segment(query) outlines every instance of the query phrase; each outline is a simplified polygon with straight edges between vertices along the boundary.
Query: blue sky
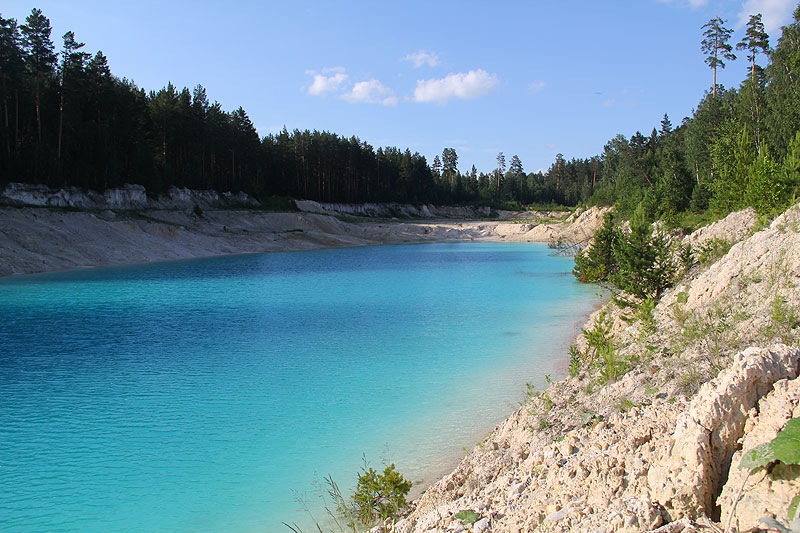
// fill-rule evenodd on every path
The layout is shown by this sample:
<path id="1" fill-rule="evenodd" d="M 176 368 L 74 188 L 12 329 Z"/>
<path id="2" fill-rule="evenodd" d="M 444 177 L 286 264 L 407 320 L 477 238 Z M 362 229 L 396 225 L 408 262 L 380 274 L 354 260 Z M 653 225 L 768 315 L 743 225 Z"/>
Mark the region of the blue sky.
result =
<path id="1" fill-rule="evenodd" d="M 701 26 L 714 16 L 722 16 L 735 31 L 733 43 L 740 41 L 748 14 L 761 12 L 774 46 L 781 26 L 790 22 L 796 0 L 758 0 L 502 1 L 266 1 L 142 0 L 131 2 L 45 0 L 39 2 L 4 0 L 0 15 L 22 21 L 37 6 L 51 19 L 55 47 L 60 50 L 64 33 L 71 29 L 89 52 L 103 50 L 115 75 L 131 79 L 146 90 L 160 89 L 170 81 L 179 88 L 200 85 L 228 111 L 243 106 L 262 135 L 287 128 L 328 130 L 345 136 L 355 135 L 374 146 L 408 147 L 431 160 L 447 146 L 457 149 L 460 170 L 492 171 L 498 152 L 519 156 L 527 172 L 547 168 L 560 152 L 568 159 L 601 154 L 604 144 L 617 134 L 649 133 L 667 112 L 674 126 L 689 115 L 711 83 L 711 74 L 700 51 Z M 747 63 L 742 54 L 719 74 L 719 83 L 735 87 L 746 75 Z"/>

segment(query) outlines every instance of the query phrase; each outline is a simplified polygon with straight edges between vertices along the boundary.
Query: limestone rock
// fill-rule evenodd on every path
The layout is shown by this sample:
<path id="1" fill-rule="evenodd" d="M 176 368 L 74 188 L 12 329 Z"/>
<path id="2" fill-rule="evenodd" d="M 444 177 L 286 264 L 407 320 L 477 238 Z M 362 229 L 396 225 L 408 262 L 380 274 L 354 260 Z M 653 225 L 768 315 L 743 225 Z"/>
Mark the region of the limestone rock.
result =
<path id="1" fill-rule="evenodd" d="M 685 413 L 678 418 L 668 455 L 649 471 L 648 478 L 654 499 L 667 509 L 670 519 L 695 518 L 702 513 L 713 515 L 716 496 L 722 488 L 734 452 L 743 433 L 748 413 L 769 390 L 774 382 L 780 379 L 797 377 L 800 349 L 780 345 L 769 349 L 749 348 L 736 356 L 730 368 L 724 371 L 714 380 L 704 385 Z"/>
<path id="2" fill-rule="evenodd" d="M 760 518 L 767 514 L 773 514 L 787 522 L 787 512 L 793 498 L 800 493 L 800 466 L 780 463 L 751 471 L 737 467 L 744 453 L 761 444 L 771 441 L 790 419 L 800 417 L 800 379 L 777 381 L 773 390 L 759 402 L 758 409 L 753 411 L 745 427 L 745 433 L 740 450 L 734 454 L 728 479 L 718 499 L 721 510 L 721 522 L 726 525 L 729 521 L 736 530 L 744 531 L 757 526 Z"/>

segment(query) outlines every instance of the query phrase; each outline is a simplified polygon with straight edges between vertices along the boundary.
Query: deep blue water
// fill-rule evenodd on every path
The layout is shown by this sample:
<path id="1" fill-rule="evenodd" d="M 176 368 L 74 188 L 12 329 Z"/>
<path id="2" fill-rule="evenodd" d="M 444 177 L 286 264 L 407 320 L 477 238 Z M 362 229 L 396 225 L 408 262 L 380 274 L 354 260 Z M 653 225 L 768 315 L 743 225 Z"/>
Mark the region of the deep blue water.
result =
<path id="1" fill-rule="evenodd" d="M 511 411 L 523 397 L 525 381 L 543 385 L 544 375 L 561 369 L 577 323 L 599 300 L 594 289 L 574 282 L 569 258 L 550 256 L 545 245 L 523 244 L 452 243 L 358 248 L 217 258 L 14 278 L 0 280 L 0 530 L 18 532 L 61 531 L 287 531 L 281 521 L 308 527 L 311 519 L 296 500 L 303 499 L 316 519 L 323 518 L 312 495 L 315 481 L 329 474 L 350 491 L 365 457 L 373 467 L 390 461 L 415 482 L 429 483 Z"/>

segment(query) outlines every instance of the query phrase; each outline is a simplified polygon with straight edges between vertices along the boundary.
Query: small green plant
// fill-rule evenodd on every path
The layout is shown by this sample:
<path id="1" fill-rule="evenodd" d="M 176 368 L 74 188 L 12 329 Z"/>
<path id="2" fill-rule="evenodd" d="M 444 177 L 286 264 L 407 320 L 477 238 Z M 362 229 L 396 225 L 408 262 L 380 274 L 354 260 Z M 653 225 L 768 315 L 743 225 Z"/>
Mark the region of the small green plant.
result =
<path id="1" fill-rule="evenodd" d="M 521 403 L 519 404 L 523 405 L 531 400 L 537 396 L 537 393 L 533 384 L 529 382 L 526 382 L 525 387 L 526 387 L 525 392 L 525 397 Z"/>
<path id="2" fill-rule="evenodd" d="M 691 366 L 686 368 L 685 372 L 680 375 L 679 382 L 679 389 L 684 395 L 688 397 L 696 393 L 699 389 L 703 381 L 706 376 L 695 367 Z"/>
<path id="3" fill-rule="evenodd" d="M 692 267 L 694 263 L 694 253 L 691 244 L 687 244 L 685 245 L 681 245 L 678 250 L 678 258 L 683 268 L 684 273 Z"/>
<path id="4" fill-rule="evenodd" d="M 634 315 L 634 320 L 639 323 L 642 336 L 645 337 L 654 333 L 656 328 L 654 312 L 656 305 L 656 301 L 651 298 L 646 298 L 638 306 Z"/>
<path id="5" fill-rule="evenodd" d="M 792 343 L 792 331 L 800 325 L 800 318 L 795 310 L 787 304 L 786 299 L 780 295 L 776 295 L 771 304 L 771 311 L 770 315 L 771 321 L 768 333 L 772 336 L 778 336 L 782 342 L 788 343 Z"/>
<path id="6" fill-rule="evenodd" d="M 588 349 L 585 355 L 586 361 L 590 367 L 595 367 L 600 366 L 602 375 L 604 366 L 609 362 L 615 363 L 616 350 L 614 346 L 611 331 L 613 324 L 611 319 L 602 311 L 590 330 L 581 330 L 588 345 Z M 616 375 L 616 371 L 612 369 L 611 374 Z"/>
<path id="7" fill-rule="evenodd" d="M 702 244 L 698 249 L 698 262 L 702 265 L 707 265 L 717 261 L 719 259 L 728 253 L 733 244 L 732 242 L 726 239 L 714 237 Z"/>
<path id="8" fill-rule="evenodd" d="M 671 309 L 673 319 L 679 326 L 683 327 L 690 316 L 690 314 L 686 309 L 685 305 L 688 301 L 688 294 L 685 290 L 676 295 L 676 300 Z"/>
<path id="9" fill-rule="evenodd" d="M 711 309 L 690 314 L 683 325 L 681 343 L 683 347 L 698 343 L 703 357 L 713 372 L 718 372 L 724 364 L 721 359 L 724 354 L 739 344 L 739 333 L 735 325 L 749 317 L 746 312 L 729 299 L 724 299 L 715 304 Z"/>
<path id="10" fill-rule="evenodd" d="M 569 349 L 570 358 L 569 367 L 569 372 L 570 376 L 575 377 L 580 373 L 583 367 L 583 363 L 584 355 L 580 350 L 576 344 L 572 344 Z"/>
<path id="11" fill-rule="evenodd" d="M 469 525 L 474 523 L 481 518 L 479 514 L 471 510 L 462 510 L 455 514 L 456 518 L 461 521 L 462 525 Z"/>
<path id="12" fill-rule="evenodd" d="M 603 363 L 600 370 L 602 384 L 612 383 L 627 373 L 630 369 L 630 365 L 628 361 L 620 355 L 612 345 L 608 349 L 603 351 L 602 356 Z"/>
<path id="13" fill-rule="evenodd" d="M 621 412 L 627 412 L 634 408 L 635 406 L 634 402 L 627 398 L 623 398 L 618 401 L 616 405 L 617 409 Z"/>
<path id="14" fill-rule="evenodd" d="M 611 332 L 613 324 L 611 319 L 602 311 L 590 330 L 583 330 L 583 334 L 587 342 L 588 347 L 586 359 L 590 367 L 599 367 L 601 378 L 601 383 L 607 383 L 615 381 L 630 370 L 628 362 L 620 356 L 614 344 Z"/>
<path id="15" fill-rule="evenodd" d="M 551 398 L 548 393 L 544 393 L 541 397 L 544 409 L 547 411 L 551 410 L 554 404 L 552 399 Z"/>
<path id="16" fill-rule="evenodd" d="M 376 472 L 373 468 L 364 466 L 363 472 L 359 474 L 356 489 L 352 498 L 356 515 L 361 523 L 367 525 L 372 524 L 379 520 L 384 520 L 395 515 L 407 505 L 406 497 L 411 488 L 412 483 L 404 478 L 396 469 L 395 465 L 391 464 L 385 468 L 382 473 Z"/>
<path id="17" fill-rule="evenodd" d="M 549 422 L 544 418 L 540 420 L 539 424 L 539 428 L 542 429 L 547 429 L 549 426 Z"/>
<path id="18" fill-rule="evenodd" d="M 552 384 L 553 381 L 550 374 L 546 374 L 545 376 L 545 380 L 547 384 Z"/>
<path id="19" fill-rule="evenodd" d="M 773 440 L 755 447 L 744 454 L 739 467 L 752 470 L 766 466 L 771 463 L 777 461 L 792 465 L 800 465 L 800 418 L 793 418 L 787 422 L 786 426 L 779 432 Z"/>
<path id="20" fill-rule="evenodd" d="M 195 203 L 193 209 L 193 214 L 199 218 L 203 217 L 204 213 L 202 209 L 199 204 Z"/>

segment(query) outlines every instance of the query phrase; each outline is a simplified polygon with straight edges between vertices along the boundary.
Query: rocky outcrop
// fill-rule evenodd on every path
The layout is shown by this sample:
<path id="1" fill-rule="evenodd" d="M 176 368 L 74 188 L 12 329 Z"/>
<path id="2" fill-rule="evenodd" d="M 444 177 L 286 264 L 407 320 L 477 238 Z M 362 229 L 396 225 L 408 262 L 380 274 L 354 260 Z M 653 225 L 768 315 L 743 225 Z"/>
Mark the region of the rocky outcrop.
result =
<path id="1" fill-rule="evenodd" d="M 730 366 L 716 378 L 702 387 L 687 410 L 679 416 L 672 435 L 668 453 L 657 459 L 648 474 L 648 482 L 651 488 L 651 497 L 663 507 L 668 519 L 687 517 L 694 518 L 705 515 L 717 518 L 716 499 L 728 477 L 732 456 L 739 446 L 745 426 L 759 400 L 769 392 L 776 380 L 797 378 L 800 349 L 779 345 L 769 349 L 750 348 L 736 355 Z"/>
<path id="2" fill-rule="evenodd" d="M 322 214 L 361 216 L 376 218 L 446 218 L 469 219 L 486 219 L 492 215 L 491 208 L 485 207 L 417 205 L 393 203 L 370 203 L 356 204 L 334 203 L 322 203 L 309 200 L 297 200 L 296 205 L 301 211 Z"/>
<path id="3" fill-rule="evenodd" d="M 722 530 L 728 518 L 742 531 L 755 526 L 765 511 L 784 518 L 789 501 L 799 493 L 797 467 L 782 465 L 752 476 L 741 491 L 747 473 L 737 468 L 742 452 L 773 438 L 789 418 L 798 416 L 798 368 L 800 354 L 800 205 L 776 218 L 769 227 L 752 233 L 756 220 L 751 211 L 736 213 L 682 240 L 697 246 L 716 238 L 736 242 L 727 254 L 711 265 L 694 265 L 680 284 L 666 292 L 651 314 L 610 304 L 590 317 L 586 330 L 602 319 L 609 325 L 612 361 L 624 375 L 613 377 L 586 368 L 536 394 L 465 458 L 453 472 L 432 486 L 414 503 L 412 511 L 394 527 L 402 532 L 475 531 L 455 517 L 459 511 L 470 509 L 483 517 L 482 531 L 668 532 Z M 576 346 L 583 354 L 591 350 L 582 336 Z"/>
<path id="4" fill-rule="evenodd" d="M 725 240 L 734 243 L 739 242 L 747 238 L 757 223 L 757 217 L 752 207 L 744 210 L 732 213 L 723 219 L 712 223 L 697 230 L 686 236 L 684 242 L 691 245 L 696 248 L 701 247 L 713 239 Z"/>
<path id="5" fill-rule="evenodd" d="M 800 495 L 800 466 L 779 463 L 752 471 L 738 467 L 744 453 L 775 438 L 778 433 L 790 419 L 800 417 L 800 379 L 787 379 L 776 382 L 773 390 L 760 401 L 757 407 L 749 412 L 740 448 L 734 453 L 728 479 L 717 501 L 721 509 L 721 522 L 734 528 L 739 531 L 746 531 L 758 526 L 761 518 L 768 512 L 775 513 L 779 519 L 788 517 L 788 510 L 794 498 Z"/>
<path id="6" fill-rule="evenodd" d="M 0 205 L 7 205 L 25 207 L 48 207 L 71 208 L 86 210 L 103 210 L 107 209 L 124 210 L 151 209 L 190 209 L 196 206 L 203 208 L 258 208 L 260 203 L 243 192 L 235 193 L 228 192 L 220 194 L 209 190 L 199 191 L 182 188 L 172 187 L 166 193 L 154 198 L 148 197 L 146 189 L 142 185 L 127 184 L 122 187 L 109 189 L 101 193 L 94 191 L 84 191 L 78 188 L 52 189 L 44 185 L 37 185 L 17 183 L 10 183 L 0 194 Z"/>

